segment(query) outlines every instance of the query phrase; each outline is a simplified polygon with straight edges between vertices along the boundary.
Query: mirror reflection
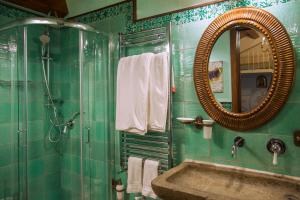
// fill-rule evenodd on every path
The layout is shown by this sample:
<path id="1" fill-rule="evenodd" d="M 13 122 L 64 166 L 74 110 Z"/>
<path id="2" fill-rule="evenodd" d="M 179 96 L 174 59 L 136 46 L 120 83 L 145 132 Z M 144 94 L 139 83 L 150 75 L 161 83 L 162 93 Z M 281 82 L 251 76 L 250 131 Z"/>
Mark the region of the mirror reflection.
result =
<path id="1" fill-rule="evenodd" d="M 238 113 L 249 112 L 260 104 L 267 96 L 270 85 L 271 85 L 274 66 L 271 48 L 265 36 L 260 32 L 251 28 L 238 26 L 226 31 L 219 37 L 212 50 L 209 61 L 208 74 L 211 89 L 214 94 L 215 98 L 223 107 L 232 112 Z"/>

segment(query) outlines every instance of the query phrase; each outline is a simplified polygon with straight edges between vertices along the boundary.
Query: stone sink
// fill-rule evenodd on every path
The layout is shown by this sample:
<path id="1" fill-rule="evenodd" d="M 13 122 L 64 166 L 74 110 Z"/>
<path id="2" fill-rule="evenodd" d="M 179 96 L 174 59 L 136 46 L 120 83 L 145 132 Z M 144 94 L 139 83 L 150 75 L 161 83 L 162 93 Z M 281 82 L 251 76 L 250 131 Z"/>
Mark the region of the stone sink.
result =
<path id="1" fill-rule="evenodd" d="M 155 193 L 163 200 L 300 200 L 300 178 L 265 172 L 242 168 L 208 163 L 202 162 L 186 161 L 178 166 L 169 170 L 152 181 L 152 187 Z"/>

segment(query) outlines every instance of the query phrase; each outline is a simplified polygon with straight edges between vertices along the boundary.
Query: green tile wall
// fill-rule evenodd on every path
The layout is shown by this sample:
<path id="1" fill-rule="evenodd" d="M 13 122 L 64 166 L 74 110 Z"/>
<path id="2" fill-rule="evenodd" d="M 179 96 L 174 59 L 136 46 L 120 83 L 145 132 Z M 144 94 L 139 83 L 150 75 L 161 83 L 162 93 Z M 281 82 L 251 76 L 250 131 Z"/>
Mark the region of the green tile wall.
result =
<path id="1" fill-rule="evenodd" d="M 47 99 L 45 91 L 42 67 L 41 54 L 41 44 L 38 37 L 46 31 L 49 31 L 51 41 L 50 55 L 53 59 L 50 64 L 52 66 L 58 65 L 59 61 L 59 52 L 55 52 L 59 48 L 60 37 L 51 37 L 58 34 L 56 30 L 45 26 L 39 26 L 33 25 L 28 27 L 28 79 L 31 83 L 28 89 L 28 138 L 28 150 L 27 148 L 28 160 L 27 170 L 28 176 L 28 193 L 29 199 L 52 199 L 52 193 L 57 194 L 54 196 L 61 196 L 60 173 L 60 158 L 58 144 L 51 143 L 48 139 L 48 133 L 50 126 L 48 115 L 49 110 L 46 108 Z"/>
<path id="2" fill-rule="evenodd" d="M 196 46 L 202 34 L 208 25 L 218 16 L 233 8 L 244 6 L 254 6 L 267 10 L 276 16 L 284 25 L 288 31 L 291 38 L 297 55 L 300 54 L 299 47 L 299 31 L 300 17 L 298 13 L 299 3 L 295 0 L 230 0 L 225 2 L 194 9 L 163 16 L 135 23 L 132 20 L 132 4 L 129 2 L 110 8 L 90 13 L 76 19 L 81 22 L 91 24 L 98 27 L 102 30 L 113 34 L 112 38 L 113 42 L 117 43 L 117 31 L 122 32 L 134 32 L 163 26 L 171 21 L 172 25 L 172 47 L 173 53 L 172 58 L 175 74 L 175 80 L 177 91 L 172 100 L 173 106 L 172 114 L 174 119 L 179 116 L 194 117 L 201 114 L 204 118 L 208 117 L 199 102 L 195 93 L 193 81 L 193 63 Z M 260 128 L 245 132 L 231 131 L 216 124 L 213 131 L 214 133 L 212 140 L 204 140 L 202 136 L 202 131 L 190 126 L 180 124 L 173 119 L 174 143 L 175 157 L 174 161 L 175 165 L 179 164 L 186 159 L 192 159 L 251 168 L 296 176 L 300 176 L 300 171 L 298 167 L 300 163 L 299 155 L 300 149 L 293 145 L 292 134 L 295 129 L 300 129 L 295 116 L 300 108 L 299 96 L 300 86 L 298 86 L 300 80 L 297 75 L 293 89 L 288 102 L 277 116 L 270 122 Z M 272 155 L 266 150 L 265 146 L 268 140 L 273 137 L 281 138 L 285 141 L 288 147 L 287 151 L 285 155 L 280 156 L 278 166 L 272 166 Z M 238 158 L 234 160 L 231 156 L 231 148 L 234 136 L 243 136 L 246 140 L 246 146 L 239 150 Z M 117 53 L 112 52 L 110 69 L 116 74 L 116 70 L 118 59 Z M 118 153 L 118 139 L 116 139 L 115 147 L 115 155 L 116 173 L 119 169 Z M 114 84 L 115 79 L 109 83 Z M 297 63 L 297 71 L 300 65 Z M 119 18 L 118 24 L 115 20 Z"/>
<path id="3" fill-rule="evenodd" d="M 185 159 L 193 159 L 245 167 L 286 174 L 296 176 L 300 176 L 300 171 L 298 167 L 300 159 L 295 156 L 300 153 L 300 149 L 294 145 L 292 135 L 294 130 L 299 128 L 295 120 L 293 122 L 293 117 L 298 111 L 300 107 L 299 101 L 295 100 L 295 96 L 297 96 L 298 80 L 297 76 L 294 87 L 289 100 L 280 113 L 270 122 L 260 128 L 245 132 L 232 131 L 224 128 L 216 124 L 213 131 L 214 133 L 212 140 L 204 140 L 202 136 L 202 130 L 198 130 L 192 127 L 174 122 L 173 130 L 175 135 L 174 138 L 176 153 L 176 163 L 180 163 Z M 178 87 L 173 100 L 174 104 L 173 113 L 174 118 L 181 116 L 190 117 L 194 117 L 197 115 L 207 116 L 199 103 L 194 90 L 192 73 L 194 55 L 196 46 L 204 30 L 215 17 L 197 21 L 189 21 L 189 23 L 173 24 L 173 45 L 175 52 L 173 56 L 173 60 L 175 71 L 175 82 Z M 300 5 L 295 1 L 276 3 L 264 1 L 266 6 L 265 9 L 275 15 L 283 24 L 286 28 L 293 42 L 296 53 L 298 53 L 299 39 L 298 26 L 300 22 L 300 16 L 297 11 Z M 282 138 L 286 143 L 288 148 L 286 154 L 280 156 L 278 166 L 272 166 L 272 156 L 265 148 L 267 142 L 271 137 Z M 234 137 L 238 135 L 243 136 L 246 140 L 246 147 L 239 149 L 237 160 L 232 158 L 230 152 Z M 299 63 L 296 68 L 299 69 Z"/>
<path id="4" fill-rule="evenodd" d="M 1 139 L 0 146 L 0 189 L 0 199 L 6 197 L 11 197 L 18 198 L 18 163 L 19 151 L 18 144 L 19 138 L 17 134 L 18 126 L 18 92 L 17 87 L 9 84 L 1 84 L 0 89 L 0 95 L 4 98 L 1 98 L 0 105 L 1 112 L 0 115 L 0 135 Z M 17 79 L 17 71 L 16 73 L 18 54 L 15 52 L 7 52 L 2 50 L 0 53 L 1 60 L 0 61 L 0 71 L 4 71 L 0 75 L 0 80 L 4 80 L 12 83 L 12 81 Z M 12 42 L 12 38 L 17 39 L 16 29 L 12 29 L 12 30 L 4 32 L 3 37 L 0 38 L 0 43 L 5 43 Z"/>
<path id="5" fill-rule="evenodd" d="M 101 67 L 97 68 L 102 76 L 94 77 L 96 81 L 95 85 L 94 98 L 98 100 L 94 105 L 95 109 L 95 117 L 91 118 L 93 133 L 91 137 L 93 141 L 86 151 L 92 159 L 86 159 L 84 163 L 91 169 L 86 171 L 85 183 L 91 183 L 85 189 L 90 191 L 91 199 L 100 199 L 108 196 L 111 189 L 109 185 L 111 170 L 115 170 L 116 178 L 118 173 L 118 143 L 118 136 L 114 130 L 113 114 L 109 115 L 111 122 L 104 122 L 103 115 L 108 109 L 113 113 L 114 109 L 114 98 L 109 99 L 109 107 L 105 108 L 101 97 L 105 98 L 100 91 L 108 89 L 107 94 L 111 96 L 115 86 L 115 75 L 106 86 L 102 81 L 107 78 L 107 74 L 116 74 L 118 59 L 117 43 L 118 39 L 116 32 L 132 32 L 162 26 L 169 22 L 173 24 L 172 35 L 173 60 L 177 90 L 173 98 L 173 117 L 183 116 L 192 117 L 198 115 L 207 116 L 198 101 L 194 91 L 192 76 L 193 62 L 196 45 L 205 29 L 213 19 L 228 10 L 242 6 L 255 6 L 265 9 L 273 14 L 284 24 L 293 42 L 296 54 L 300 54 L 299 45 L 299 31 L 300 17 L 298 13 L 299 5 L 296 0 L 243 0 L 235 1 L 231 0 L 226 2 L 168 15 L 136 23 L 132 23 L 132 4 L 128 2 L 77 18 L 78 21 L 91 24 L 104 32 L 111 33 L 110 54 L 106 55 L 110 64 L 109 72 L 103 72 Z M 279 114 L 269 123 L 260 128 L 246 132 L 237 132 L 215 125 L 213 138 L 209 141 L 202 139 L 202 131 L 173 121 L 175 158 L 174 163 L 178 164 L 186 159 L 194 159 L 264 170 L 296 176 L 300 176 L 299 163 L 299 149 L 293 145 L 292 132 L 299 128 L 296 117 L 300 109 L 300 95 L 299 76 L 297 76 L 293 90 L 287 103 Z M 76 125 L 61 147 L 62 156 L 58 155 L 55 149 L 40 146 L 40 142 L 44 142 L 48 124 L 44 122 L 45 114 L 45 108 L 33 106 L 42 103 L 40 97 L 43 92 L 40 86 L 34 89 L 30 91 L 30 103 L 29 107 L 31 111 L 29 125 L 31 130 L 29 133 L 31 150 L 29 149 L 30 160 L 28 164 L 29 180 L 29 190 L 33 191 L 38 187 L 42 189 L 30 193 L 30 199 L 78 199 L 79 180 L 79 130 Z M 78 74 L 77 51 L 73 51 L 78 43 L 76 33 L 71 33 L 66 39 L 57 42 L 63 44 L 60 52 L 53 49 L 57 59 L 53 61 L 54 70 L 52 87 L 56 97 L 64 97 L 65 103 L 61 112 L 66 119 L 78 110 Z M 15 175 L 12 170 L 17 169 L 15 158 L 16 148 L 10 145 L 9 141 L 15 141 L 14 135 L 4 134 L 5 141 L 0 142 L 0 152 L 10 152 L 1 162 L 1 172 L 5 180 L 13 180 Z M 282 138 L 288 146 L 287 153 L 279 158 L 279 165 L 275 167 L 271 164 L 272 157 L 265 148 L 265 143 L 272 137 Z M 232 159 L 230 153 L 233 138 L 238 135 L 245 137 L 246 141 L 246 147 L 239 150 L 238 159 Z M 32 56 L 30 79 L 38 83 L 42 80 L 36 69 L 40 67 L 38 62 L 34 60 L 39 54 L 39 49 L 30 52 Z M 10 113 L 9 106 L 10 98 L 5 98 L 0 100 L 1 109 L 7 109 L 6 114 Z M 7 120 L 10 115 L 0 115 L 0 127 L 7 126 Z M 12 11 L 2 12 L 0 16 L 9 20 Z M 8 91 L 0 87 L 1 94 L 7 94 Z M 16 186 L 12 186 L 7 192 L 13 191 Z M 60 56 L 61 52 L 67 52 L 66 55 Z M 36 39 L 32 47 L 37 47 Z M 5 64 L 1 61 L 0 66 Z"/>
<path id="6" fill-rule="evenodd" d="M 20 10 L 14 8 L 0 3 L 0 25 L 8 23 L 17 19 L 21 19 L 25 17 L 30 17 L 35 16 L 31 13 Z"/>
<path id="7" fill-rule="evenodd" d="M 18 87 L 14 86 L 0 86 L 0 93 L 1 97 L 0 104 L 1 109 L 0 118 L 0 133 L 1 137 L 0 148 L 0 155 L 1 159 L 0 164 L 0 199 L 8 197 L 18 198 L 20 189 L 18 183 L 18 171 L 22 174 L 22 150 L 18 143 L 22 141 L 18 136 L 17 131 L 18 129 Z M 17 80 L 17 60 L 23 59 L 16 53 L 11 53 L 10 55 L 1 51 L 1 58 L 6 57 L 11 60 L 0 59 L 0 69 L 1 71 L 0 80 Z M 0 4 L 0 25 L 7 23 L 11 21 L 25 17 L 33 16 L 32 14 L 22 11 Z M 6 43 L 12 39 L 19 40 L 17 29 L 12 29 L 8 31 L 2 32 L 1 42 Z M 22 45 L 19 45 L 18 50 L 22 51 Z M 33 124 L 30 120 L 29 127 Z M 20 91 L 19 95 L 21 95 L 23 91 Z M 34 92 L 29 95 L 32 97 Z"/>

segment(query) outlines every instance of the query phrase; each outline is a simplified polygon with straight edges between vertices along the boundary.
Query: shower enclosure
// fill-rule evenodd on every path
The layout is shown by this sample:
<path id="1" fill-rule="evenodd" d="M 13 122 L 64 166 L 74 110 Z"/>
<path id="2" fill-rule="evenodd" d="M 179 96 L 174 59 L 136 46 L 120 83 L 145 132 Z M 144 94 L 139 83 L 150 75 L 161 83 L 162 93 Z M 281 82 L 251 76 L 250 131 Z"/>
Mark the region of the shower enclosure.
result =
<path id="1" fill-rule="evenodd" d="M 107 122 L 108 111 L 108 93 L 107 89 L 108 81 L 108 37 L 89 26 L 81 24 L 68 22 L 59 19 L 31 18 L 14 22 L 0 28 L 0 182 L 0 200 L 48 200 L 53 199 L 60 200 L 84 200 L 111 199 L 111 164 L 109 149 L 110 140 Z"/>

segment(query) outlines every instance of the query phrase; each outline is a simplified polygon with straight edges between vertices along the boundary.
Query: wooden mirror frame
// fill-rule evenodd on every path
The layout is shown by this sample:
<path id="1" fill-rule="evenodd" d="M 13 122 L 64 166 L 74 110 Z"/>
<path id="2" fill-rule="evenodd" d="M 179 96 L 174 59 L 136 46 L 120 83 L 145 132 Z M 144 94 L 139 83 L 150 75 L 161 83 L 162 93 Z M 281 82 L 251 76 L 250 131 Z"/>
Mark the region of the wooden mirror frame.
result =
<path id="1" fill-rule="evenodd" d="M 194 64 L 194 82 L 197 95 L 200 102 L 209 116 L 222 126 L 234 130 L 243 131 L 256 128 L 264 124 L 276 115 L 287 100 L 294 81 L 295 69 L 295 58 L 292 43 L 286 30 L 282 24 L 271 14 L 261 9 L 252 7 L 243 7 L 234 9 L 216 18 L 208 27 L 203 34 L 197 46 Z M 245 26 L 259 31 L 265 35 L 271 47 L 274 63 L 274 71 L 271 84 L 267 95 L 260 105 L 248 112 L 242 113 L 234 113 L 224 109 L 215 98 L 210 86 L 208 76 L 208 67 L 210 55 L 214 45 L 221 34 L 232 27 Z"/>

